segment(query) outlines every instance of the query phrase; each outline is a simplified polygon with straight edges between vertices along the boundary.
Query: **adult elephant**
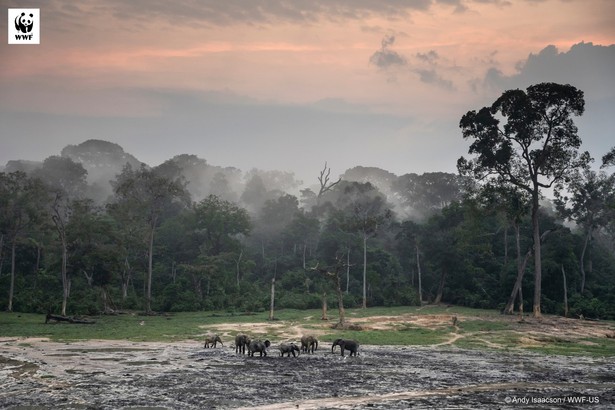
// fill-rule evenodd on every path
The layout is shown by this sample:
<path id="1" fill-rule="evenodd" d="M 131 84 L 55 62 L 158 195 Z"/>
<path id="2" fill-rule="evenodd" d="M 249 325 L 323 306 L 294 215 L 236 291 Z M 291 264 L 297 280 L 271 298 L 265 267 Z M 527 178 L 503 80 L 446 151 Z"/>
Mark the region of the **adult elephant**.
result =
<path id="1" fill-rule="evenodd" d="M 296 357 L 295 350 L 299 355 L 300 350 L 298 346 L 294 343 L 281 343 L 279 347 L 281 357 L 284 357 L 284 354 L 288 354 L 288 358 L 289 357 L 292 352 L 293 357 Z"/>
<path id="2" fill-rule="evenodd" d="M 267 350 L 266 350 L 271 344 L 269 340 L 265 340 L 264 342 L 259 340 L 254 340 L 249 343 L 248 348 L 248 356 L 254 356 L 254 353 L 260 353 L 260 356 L 267 356 Z"/>
<path id="3" fill-rule="evenodd" d="M 236 353 L 240 353 L 245 354 L 246 349 L 249 345 L 251 340 L 250 339 L 246 334 L 237 334 L 235 338 L 235 341 Z"/>
<path id="4" fill-rule="evenodd" d="M 344 356 L 344 350 L 346 350 L 350 351 L 350 356 L 356 356 L 359 345 L 358 341 L 353 340 L 337 339 L 333 342 L 332 349 L 332 354 L 336 346 L 340 346 L 341 352 L 341 356 Z"/>
<path id="5" fill-rule="evenodd" d="M 316 351 L 318 347 L 318 341 L 314 336 L 310 335 L 303 335 L 301 338 L 301 351 L 305 353 L 310 353 L 308 352 L 314 353 L 315 349 Z"/>
<path id="6" fill-rule="evenodd" d="M 204 348 L 210 348 L 210 347 L 214 348 L 218 345 L 216 344 L 219 343 L 223 346 L 222 340 L 220 339 L 219 335 L 215 334 L 206 334 L 205 339 Z"/>

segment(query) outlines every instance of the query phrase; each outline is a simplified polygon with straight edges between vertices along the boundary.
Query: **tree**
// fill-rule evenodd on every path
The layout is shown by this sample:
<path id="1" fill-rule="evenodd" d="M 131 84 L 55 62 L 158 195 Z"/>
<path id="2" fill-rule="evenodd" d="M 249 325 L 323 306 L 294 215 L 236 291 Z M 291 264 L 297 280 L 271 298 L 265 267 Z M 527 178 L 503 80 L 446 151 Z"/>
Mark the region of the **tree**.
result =
<path id="1" fill-rule="evenodd" d="M 46 194 L 45 189 L 40 180 L 28 177 L 25 173 L 19 171 L 7 174 L 0 172 L 0 232 L 3 238 L 5 233 L 11 250 L 11 274 L 7 311 L 13 312 L 13 299 L 15 284 L 16 250 L 19 239 L 28 234 L 28 230 L 41 223 L 44 215 L 44 201 Z M 0 240 L 0 253 L 3 246 Z"/>
<path id="2" fill-rule="evenodd" d="M 461 199 L 462 195 L 462 181 L 459 176 L 451 173 L 436 172 L 419 175 L 412 173 L 403 175 L 394 181 L 392 185 L 393 190 L 400 199 L 404 207 L 404 212 L 411 218 L 415 220 L 424 220 L 453 202 Z"/>
<path id="3" fill-rule="evenodd" d="M 319 272 L 334 281 L 338 302 L 339 319 L 336 328 L 343 328 L 345 325 L 345 311 L 343 301 L 343 293 L 341 287 L 341 279 L 340 274 L 347 265 L 344 261 L 343 255 L 336 255 L 335 259 L 336 261 L 335 265 L 332 267 L 319 268 L 319 264 L 309 270 Z M 323 306 L 323 315 L 325 311 Z"/>
<path id="4" fill-rule="evenodd" d="M 67 302 L 70 295 L 71 282 L 68 270 L 68 244 L 66 227 L 71 217 L 73 201 L 80 199 L 85 195 L 87 172 L 82 165 L 69 158 L 51 156 L 44 160 L 42 168 L 33 174 L 41 179 L 49 187 L 50 197 L 50 210 L 51 218 L 58 234 L 62 254 L 60 267 L 63 287 L 63 298 L 61 314 L 66 315 Z"/>
<path id="5" fill-rule="evenodd" d="M 338 205 L 340 209 L 344 210 L 344 220 L 342 224 L 348 232 L 358 232 L 362 240 L 363 250 L 363 298 L 362 307 L 367 308 L 367 242 L 369 238 L 375 236 L 380 228 L 387 222 L 392 219 L 393 213 L 389 208 L 384 197 L 369 183 L 361 184 L 363 183 L 352 182 L 340 186 L 343 191 L 343 195 L 338 201 Z"/>
<path id="6" fill-rule="evenodd" d="M 615 166 L 615 147 L 613 147 L 609 152 L 602 157 L 602 164 L 601 168 L 605 168 L 609 166 Z"/>
<path id="7" fill-rule="evenodd" d="M 92 199 L 73 200 L 71 217 L 66 227 L 67 243 L 71 258 L 71 265 L 72 271 L 82 273 L 85 277 L 90 287 L 100 287 L 104 313 L 113 312 L 115 306 L 108 290 L 115 273 L 121 270 L 122 260 L 117 233 L 111 219 L 104 215 L 101 210 L 94 206 Z"/>
<path id="8" fill-rule="evenodd" d="M 539 217 L 541 189 L 553 187 L 555 183 L 562 181 L 570 171 L 583 166 L 589 161 L 589 153 L 578 154 L 581 143 L 577 128 L 571 117 L 583 115 L 584 109 L 583 92 L 570 85 L 562 85 L 554 83 L 542 83 L 528 87 L 526 92 L 518 89 L 505 91 L 490 107 L 484 107 L 478 111 L 470 111 L 461 118 L 460 125 L 464 139 L 473 140 L 468 153 L 476 156 L 471 161 L 461 157 L 458 162 L 458 170 L 463 175 L 469 175 L 480 181 L 495 180 L 495 184 L 511 184 L 530 194 L 534 249 L 534 286 L 533 315 L 541 317 L 541 285 L 542 277 Z"/>
<path id="9" fill-rule="evenodd" d="M 318 179 L 320 186 L 319 191 L 317 195 L 317 205 L 320 205 L 320 201 L 322 197 L 325 193 L 329 191 L 335 186 L 341 182 L 341 176 L 336 182 L 331 182 L 330 177 L 331 170 L 329 166 L 328 168 L 326 161 L 324 167 L 320 174 Z"/>
<path id="10" fill-rule="evenodd" d="M 215 256 L 225 252 L 236 252 L 239 248 L 238 235 L 247 235 L 251 229 L 251 224 L 249 215 L 245 209 L 243 209 L 229 201 L 225 201 L 214 195 L 211 195 L 206 198 L 194 206 L 194 211 L 196 218 L 194 228 L 200 232 L 201 244 L 201 252 L 210 255 Z"/>
<path id="11" fill-rule="evenodd" d="M 154 241 L 155 233 L 161 218 L 170 210 L 177 210 L 186 206 L 189 201 L 189 196 L 185 189 L 185 183 L 179 175 L 170 178 L 168 174 L 169 169 L 165 169 L 166 176 L 162 176 L 154 169 L 149 169 L 143 164 L 138 170 L 134 170 L 128 164 L 113 184 L 117 205 L 129 208 L 147 227 L 147 238 L 148 260 L 146 304 L 145 309 L 147 313 L 151 313 L 151 296 Z"/>
<path id="12" fill-rule="evenodd" d="M 246 205 L 250 211 L 255 212 L 261 209 L 263 205 L 268 198 L 268 193 L 264 183 L 261 177 L 257 174 L 253 174 L 253 175 L 246 184 L 243 192 L 240 198 L 240 202 Z"/>
<path id="13" fill-rule="evenodd" d="M 592 237 L 596 229 L 606 226 L 613 216 L 608 204 L 615 194 L 614 178 L 603 172 L 595 172 L 587 166 L 582 169 L 572 173 L 568 178 L 570 182 L 565 186 L 559 183 L 555 191 L 557 209 L 562 216 L 576 223 L 582 230 L 584 234 L 584 242 L 579 261 L 579 267 L 581 274 L 581 283 L 580 292 L 584 293 L 586 280 L 585 259 L 586 253 L 591 250 Z M 589 265 L 590 271 L 592 264 L 590 255 Z"/>
<path id="14" fill-rule="evenodd" d="M 410 220 L 406 220 L 399 225 L 399 230 L 395 237 L 398 248 L 398 252 L 400 255 L 400 259 L 407 260 L 410 265 L 406 268 L 412 271 L 411 284 L 415 286 L 414 273 L 416 267 L 418 298 L 419 306 L 422 305 L 423 294 L 421 262 L 420 253 L 421 255 L 420 244 L 421 226 Z"/>

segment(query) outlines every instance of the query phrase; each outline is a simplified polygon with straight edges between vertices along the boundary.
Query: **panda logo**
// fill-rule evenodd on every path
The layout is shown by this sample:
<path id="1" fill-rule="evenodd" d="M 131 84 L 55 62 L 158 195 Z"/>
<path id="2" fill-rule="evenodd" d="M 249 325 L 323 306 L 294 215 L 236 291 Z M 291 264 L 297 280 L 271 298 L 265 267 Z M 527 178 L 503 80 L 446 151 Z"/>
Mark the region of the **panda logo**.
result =
<path id="1" fill-rule="evenodd" d="M 28 17 L 25 12 L 22 12 L 21 15 L 18 15 L 15 20 L 15 28 L 23 33 L 26 33 L 31 32 L 34 24 L 33 15 L 31 12 Z"/>

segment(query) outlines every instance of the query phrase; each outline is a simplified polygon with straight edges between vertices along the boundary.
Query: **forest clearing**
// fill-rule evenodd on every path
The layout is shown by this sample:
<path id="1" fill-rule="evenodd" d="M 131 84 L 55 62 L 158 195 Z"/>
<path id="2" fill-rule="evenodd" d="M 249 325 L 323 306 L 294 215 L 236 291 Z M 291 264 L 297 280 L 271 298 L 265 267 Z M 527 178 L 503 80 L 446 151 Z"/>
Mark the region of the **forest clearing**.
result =
<path id="1" fill-rule="evenodd" d="M 540 320 L 529 317 L 520 322 L 518 317 L 500 315 L 496 312 L 463 308 L 429 306 L 425 307 L 349 309 L 347 320 L 361 330 L 339 331 L 331 329 L 332 316 L 329 321 L 320 321 L 320 311 L 279 311 L 280 320 L 268 321 L 265 314 L 230 316 L 222 314 L 181 314 L 153 317 L 134 315 L 99 319 L 95 325 L 59 323 L 45 325 L 43 316 L 39 314 L 40 325 L 30 315 L 2 314 L 0 369 L 5 388 L 0 394 L 0 403 L 6 408 L 138 408 L 142 409 L 261 408 L 265 409 L 374 408 L 442 407 L 505 408 L 527 400 L 541 400 L 555 408 L 579 408 L 570 400 L 581 400 L 592 408 L 608 408 L 615 403 L 615 326 L 613 322 L 572 319 L 546 315 Z M 235 354 L 234 334 L 243 333 L 273 342 L 266 357 Z M 303 353 L 296 357 L 281 357 L 276 347 L 283 341 L 297 341 L 305 333 L 315 334 L 321 343 L 314 354 Z M 352 338 L 360 342 L 358 357 L 341 357 L 338 350 L 331 352 L 331 342 L 335 337 Z M 217 331 L 225 345 L 207 349 L 203 348 L 204 335 Z M 98 334 L 98 326 L 111 339 L 105 340 L 85 337 Z M 22 327 L 27 337 L 19 337 L 14 331 L 19 321 L 25 322 Z M 176 326 L 186 329 L 184 334 L 174 334 Z M 31 329 L 38 327 L 38 338 Z"/>

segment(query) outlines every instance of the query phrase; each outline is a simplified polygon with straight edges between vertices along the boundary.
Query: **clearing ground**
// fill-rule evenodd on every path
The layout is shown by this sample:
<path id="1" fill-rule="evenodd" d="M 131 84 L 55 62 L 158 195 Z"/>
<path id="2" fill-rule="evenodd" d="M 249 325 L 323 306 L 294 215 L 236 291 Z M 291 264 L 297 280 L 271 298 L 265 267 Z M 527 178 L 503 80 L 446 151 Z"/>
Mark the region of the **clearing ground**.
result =
<path id="1" fill-rule="evenodd" d="M 338 349 L 333 355 L 329 343 L 322 342 L 315 355 L 303 354 L 296 358 L 280 357 L 276 347 L 282 340 L 297 340 L 305 332 L 320 335 L 331 333 L 330 324 L 313 319 L 301 323 L 271 322 L 238 324 L 232 323 L 203 326 L 203 333 L 214 330 L 221 334 L 225 346 L 204 350 L 202 342 L 194 340 L 166 343 L 95 340 L 61 343 L 40 339 L 0 338 L 0 408 L 19 409 L 199 409 L 203 408 L 286 409 L 338 409 L 473 408 L 477 409 L 508 408 L 613 408 L 615 404 L 615 361 L 612 357 L 546 355 L 526 351 L 523 347 L 543 344 L 552 339 L 581 342 L 590 337 L 605 339 L 614 336 L 613 324 L 551 317 L 538 321 L 527 320 L 521 324 L 516 317 L 471 317 L 457 314 L 457 324 L 453 327 L 451 315 L 408 315 L 348 319 L 365 331 L 406 329 L 410 326 L 446 331 L 444 341 L 431 346 L 361 346 L 358 357 L 341 357 Z M 274 342 L 267 357 L 249 357 L 235 354 L 232 339 L 238 331 L 269 338 Z M 474 325 L 481 320 L 489 330 L 491 321 L 506 321 L 507 335 L 516 334 L 517 348 Z M 457 343 L 466 339 L 483 340 L 488 349 L 466 349 L 457 347 Z"/>

